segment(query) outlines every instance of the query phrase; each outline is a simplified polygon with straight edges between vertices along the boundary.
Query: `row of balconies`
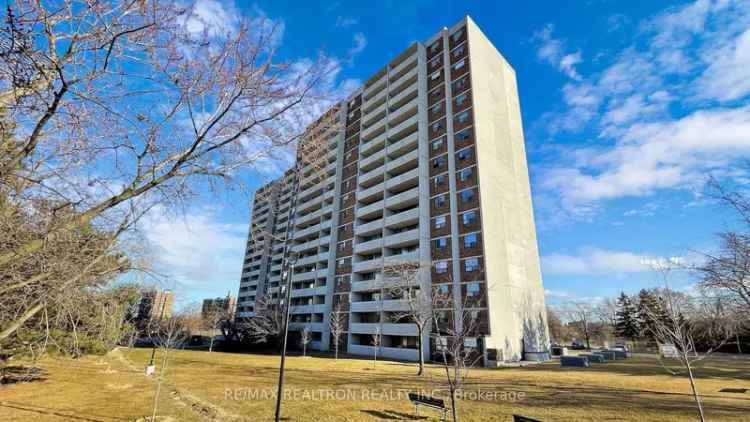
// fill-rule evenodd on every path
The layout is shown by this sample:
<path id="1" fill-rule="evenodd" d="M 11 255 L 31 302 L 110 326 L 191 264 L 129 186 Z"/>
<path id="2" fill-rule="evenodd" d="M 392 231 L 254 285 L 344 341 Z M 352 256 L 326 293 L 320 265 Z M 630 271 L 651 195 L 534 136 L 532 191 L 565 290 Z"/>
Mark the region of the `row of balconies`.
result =
<path id="1" fill-rule="evenodd" d="M 412 323 L 352 323 L 350 326 L 350 332 L 357 334 L 377 334 L 378 332 L 383 335 L 415 336 L 417 335 L 417 327 Z"/>
<path id="2" fill-rule="evenodd" d="M 369 272 L 380 269 L 385 265 L 390 263 L 405 262 L 411 262 L 419 260 L 419 251 L 411 252 L 388 256 L 384 258 L 380 257 L 366 261 L 354 262 L 352 265 L 352 272 L 358 273 L 365 272 Z"/>
<path id="3" fill-rule="evenodd" d="M 363 207 L 358 207 L 355 214 L 357 218 L 366 218 L 381 213 L 385 209 L 402 209 L 418 203 L 419 195 L 419 190 L 418 186 L 395 195 L 365 206 Z"/>
<path id="4" fill-rule="evenodd" d="M 318 248 L 320 246 L 329 246 L 330 242 L 330 235 L 328 235 L 305 243 L 292 246 L 291 250 L 297 253 L 301 253 L 309 250 Z"/>
<path id="5" fill-rule="evenodd" d="M 396 248 L 406 246 L 418 242 L 419 236 L 419 228 L 407 231 L 389 235 L 368 241 L 354 244 L 354 253 L 369 253 L 384 248 Z"/>

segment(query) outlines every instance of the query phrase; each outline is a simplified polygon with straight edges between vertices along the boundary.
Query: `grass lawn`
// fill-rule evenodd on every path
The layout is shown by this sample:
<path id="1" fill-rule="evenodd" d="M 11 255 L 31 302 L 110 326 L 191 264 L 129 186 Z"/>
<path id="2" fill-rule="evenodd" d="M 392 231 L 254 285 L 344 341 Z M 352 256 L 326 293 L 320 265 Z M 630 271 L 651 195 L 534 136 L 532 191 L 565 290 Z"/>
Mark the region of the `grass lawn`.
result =
<path id="1" fill-rule="evenodd" d="M 667 375 L 654 358 L 641 357 L 586 368 L 564 369 L 554 362 L 522 368 L 477 369 L 471 370 L 468 391 L 458 406 L 463 421 L 509 421 L 513 412 L 545 421 L 680 421 L 696 419 L 687 378 Z M 12 384 L 0 387 L 0 421 L 134 421 L 151 414 L 156 383 L 141 373 L 151 355 L 147 349 L 122 350 L 104 357 L 88 357 L 78 360 L 46 359 L 38 365 L 44 370 L 42 379 L 31 383 Z M 380 361 L 374 366 L 371 360 L 291 357 L 287 361 L 286 387 L 290 396 L 284 403 L 283 414 L 290 421 L 378 421 L 413 420 L 414 409 L 405 397 L 406 392 L 420 390 L 435 395 L 444 394 L 441 367 L 430 365 L 427 376 L 417 378 L 414 364 Z M 170 415 L 162 421 L 265 421 L 273 419 L 278 360 L 275 356 L 214 353 L 198 351 L 173 351 L 159 402 L 159 415 Z M 750 421 L 750 394 L 719 393 L 723 387 L 750 388 L 750 359 L 712 358 L 701 363 L 697 370 L 698 386 L 702 393 L 708 421 Z M 426 420 L 439 420 L 437 412 L 426 409 L 419 412 Z"/>

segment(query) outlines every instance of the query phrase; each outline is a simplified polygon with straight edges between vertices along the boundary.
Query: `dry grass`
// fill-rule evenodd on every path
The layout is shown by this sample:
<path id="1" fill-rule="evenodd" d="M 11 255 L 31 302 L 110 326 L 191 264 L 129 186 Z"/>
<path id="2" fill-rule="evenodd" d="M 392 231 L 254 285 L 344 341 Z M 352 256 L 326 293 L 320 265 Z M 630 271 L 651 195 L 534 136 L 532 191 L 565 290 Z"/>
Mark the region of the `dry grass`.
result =
<path id="1" fill-rule="evenodd" d="M 695 414 L 687 379 L 666 374 L 654 359 L 645 357 L 599 365 L 586 369 L 564 369 L 553 363 L 521 368 L 479 369 L 471 371 L 469 391 L 485 393 L 482 400 L 468 398 L 460 402 L 460 412 L 464 421 L 508 421 L 514 412 L 545 421 L 681 421 L 695 419 Z M 77 361 L 50 359 L 41 362 L 45 379 L 37 382 L 0 387 L 0 419 L 15 421 L 132 421 L 150 414 L 155 383 L 140 373 L 150 357 L 149 350 L 133 350 L 127 357 L 87 358 Z M 378 362 L 375 367 L 370 360 L 291 357 L 288 362 L 286 385 L 297 396 L 284 402 L 283 414 L 293 421 L 375 421 L 414 420 L 412 407 L 403 395 L 408 391 L 426 390 L 435 395 L 443 394 L 443 380 L 439 367 L 431 366 L 426 377 L 416 377 L 414 365 L 394 362 Z M 261 421 L 272 420 L 277 376 L 278 357 L 268 356 L 179 351 L 174 353 L 168 369 L 168 382 L 159 404 L 161 415 L 170 415 L 175 421 L 201 421 L 212 420 Z M 750 387 L 750 359 L 714 358 L 701 364 L 697 371 L 699 388 L 702 393 L 708 419 L 712 421 L 747 421 L 750 413 L 750 394 L 719 393 L 722 387 Z M 344 394 L 346 390 L 353 400 L 319 397 L 326 394 Z M 429 420 L 438 420 L 436 412 L 425 410 L 421 414 L 430 416 Z M 259 397 L 248 396 L 254 390 L 260 390 Z"/>

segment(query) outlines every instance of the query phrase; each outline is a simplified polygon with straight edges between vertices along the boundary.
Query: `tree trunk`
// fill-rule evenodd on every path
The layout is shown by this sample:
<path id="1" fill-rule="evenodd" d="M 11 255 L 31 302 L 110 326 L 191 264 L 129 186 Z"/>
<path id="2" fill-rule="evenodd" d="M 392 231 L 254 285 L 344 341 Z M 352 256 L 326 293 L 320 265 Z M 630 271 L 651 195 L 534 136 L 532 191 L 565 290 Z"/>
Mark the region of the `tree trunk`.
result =
<path id="1" fill-rule="evenodd" d="M 212 335 L 211 337 L 209 349 L 209 353 L 213 351 L 212 350 L 214 342 L 214 336 Z"/>
<path id="2" fill-rule="evenodd" d="M 692 391 L 696 405 L 698 409 L 699 415 L 701 422 L 705 422 L 705 418 L 703 409 L 697 389 L 694 380 L 692 369 L 689 361 L 686 356 L 685 365 L 688 371 L 688 375 Z"/>
<path id="3" fill-rule="evenodd" d="M 306 344 L 308 343 L 304 342 L 303 343 L 303 357 L 306 357 Z"/>
<path id="4" fill-rule="evenodd" d="M 421 330 L 418 330 L 417 340 L 419 359 L 419 363 L 418 374 L 416 375 L 423 375 L 424 373 L 424 359 L 422 343 L 422 334 Z"/>
<path id="5" fill-rule="evenodd" d="M 453 387 L 451 387 L 450 392 L 451 398 L 451 402 L 453 421 L 455 422 L 459 422 L 459 420 L 457 408 L 456 393 L 456 389 Z"/>

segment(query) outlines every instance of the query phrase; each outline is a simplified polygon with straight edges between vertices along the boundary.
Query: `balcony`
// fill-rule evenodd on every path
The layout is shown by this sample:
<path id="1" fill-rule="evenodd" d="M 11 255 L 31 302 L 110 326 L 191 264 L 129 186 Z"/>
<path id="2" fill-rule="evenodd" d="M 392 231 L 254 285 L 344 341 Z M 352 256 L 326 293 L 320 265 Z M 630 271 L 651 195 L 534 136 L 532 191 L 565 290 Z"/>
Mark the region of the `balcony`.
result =
<path id="1" fill-rule="evenodd" d="M 386 103 L 384 102 L 378 106 L 373 108 L 372 110 L 368 110 L 364 116 L 362 121 L 363 123 L 363 127 L 366 128 L 371 126 L 376 123 L 383 118 L 386 114 Z"/>
<path id="2" fill-rule="evenodd" d="M 360 175 L 359 180 L 360 185 L 366 188 L 368 188 L 373 185 L 380 182 L 384 179 L 385 165 L 383 165 L 370 171 Z"/>
<path id="3" fill-rule="evenodd" d="M 413 53 L 408 57 L 398 64 L 390 69 L 390 75 L 399 75 L 408 68 L 412 66 L 416 66 L 418 59 L 418 55 Z"/>
<path id="4" fill-rule="evenodd" d="M 359 160 L 359 167 L 361 170 L 368 171 L 374 168 L 383 164 L 385 156 L 385 150 L 381 150 L 371 155 L 366 157 Z M 385 138 L 383 135 L 383 141 Z"/>
<path id="5" fill-rule="evenodd" d="M 377 232 L 381 232 L 383 225 L 383 218 L 356 226 L 355 227 L 355 233 L 358 235 L 366 235 Z"/>
<path id="6" fill-rule="evenodd" d="M 294 305 L 290 307 L 290 314 L 302 314 L 319 313 L 323 313 L 327 311 L 327 305 L 323 304 L 315 304 L 313 305 L 304 305 L 294 306 Z"/>
<path id="7" fill-rule="evenodd" d="M 377 300 L 371 301 L 352 302 L 350 312 L 378 312 L 382 310 L 381 305 L 381 301 Z M 372 325 L 379 325 L 376 323 L 372 323 Z"/>
<path id="8" fill-rule="evenodd" d="M 383 210 L 384 206 L 384 201 L 380 200 L 372 204 L 361 207 L 356 208 L 356 216 L 359 218 L 366 218 L 373 215 L 377 214 Z"/>
<path id="9" fill-rule="evenodd" d="M 390 248 L 391 247 L 401 247 L 411 245 L 418 243 L 419 235 L 419 228 L 395 234 L 389 235 L 385 237 L 385 246 Z"/>
<path id="10" fill-rule="evenodd" d="M 413 169 L 394 177 L 387 180 L 385 185 L 388 190 L 396 189 L 400 189 L 402 190 L 406 188 L 416 186 L 418 183 L 419 171 L 418 167 Z"/>
<path id="11" fill-rule="evenodd" d="M 418 163 L 418 158 L 419 150 L 413 150 L 412 152 L 405 154 L 394 160 L 390 161 L 386 164 L 386 171 L 390 173 L 390 172 L 408 169 L 416 167 Z"/>
<path id="12" fill-rule="evenodd" d="M 363 143 L 360 151 L 363 156 L 368 156 L 374 153 L 385 146 L 385 141 L 387 137 L 385 131 L 377 136 Z"/>
<path id="13" fill-rule="evenodd" d="M 366 202 L 373 202 L 373 200 L 379 200 L 383 198 L 384 184 L 382 182 L 363 190 L 361 190 L 357 193 L 357 197 L 359 201 Z"/>
<path id="14" fill-rule="evenodd" d="M 392 141 L 399 141 L 405 136 L 415 131 L 418 121 L 418 113 L 406 120 L 393 127 L 388 129 L 387 135 L 388 139 Z"/>
<path id="15" fill-rule="evenodd" d="M 374 95 L 380 92 L 387 84 L 387 73 L 385 69 L 381 69 L 381 71 L 379 71 L 380 75 L 375 74 L 376 79 L 370 83 L 368 80 L 369 85 L 365 89 L 363 93 L 363 97 L 365 105 L 368 101 L 372 101 Z"/>
<path id="16" fill-rule="evenodd" d="M 381 324 L 377 323 L 352 323 L 350 326 L 350 332 L 357 334 L 376 334 L 378 329 Z"/>
<path id="17" fill-rule="evenodd" d="M 413 85 L 415 85 L 418 79 L 418 67 L 414 67 L 414 68 L 410 70 L 391 83 L 389 87 L 389 94 L 392 98 L 396 96 Z"/>
<path id="18" fill-rule="evenodd" d="M 292 277 L 292 281 L 294 282 L 298 281 L 313 280 L 320 277 L 326 277 L 328 274 L 328 269 L 320 269 L 296 274 Z"/>
<path id="19" fill-rule="evenodd" d="M 380 258 L 370 260 L 353 263 L 352 270 L 354 272 L 366 272 L 381 268 L 384 261 Z"/>
<path id="20" fill-rule="evenodd" d="M 359 281 L 351 283 L 351 291 L 355 292 L 364 291 L 370 291 L 378 289 L 383 285 L 380 275 L 373 280 Z"/>
<path id="21" fill-rule="evenodd" d="M 383 248 L 383 239 L 379 238 L 368 241 L 364 242 L 355 244 L 354 249 L 355 253 L 365 253 L 379 251 Z"/>
<path id="22" fill-rule="evenodd" d="M 411 116 L 412 113 L 416 115 L 419 99 L 415 97 L 408 102 L 402 105 L 395 110 L 389 114 L 389 122 L 394 123 L 399 122 L 399 123 L 405 120 L 409 120 L 407 116 Z"/>
<path id="23" fill-rule="evenodd" d="M 385 120 L 383 119 L 376 124 L 365 129 L 361 130 L 361 139 L 366 142 L 374 138 L 385 131 Z"/>
<path id="24" fill-rule="evenodd" d="M 396 228 L 406 226 L 417 223 L 419 220 L 419 207 L 413 209 L 394 214 L 386 217 L 385 227 L 389 228 Z"/>
<path id="25" fill-rule="evenodd" d="M 387 146 L 387 154 L 389 158 L 396 158 L 414 150 L 418 150 L 418 132 L 415 131 L 409 135 L 402 139 Z"/>
<path id="26" fill-rule="evenodd" d="M 386 207 L 392 208 L 402 209 L 418 203 L 419 188 L 416 187 L 409 190 L 396 195 L 389 198 L 386 198 L 385 203 Z"/>
<path id="27" fill-rule="evenodd" d="M 306 328 L 311 331 L 320 332 L 324 331 L 324 324 L 319 322 L 290 322 L 289 325 L 290 330 L 298 331 L 302 331 Z"/>

